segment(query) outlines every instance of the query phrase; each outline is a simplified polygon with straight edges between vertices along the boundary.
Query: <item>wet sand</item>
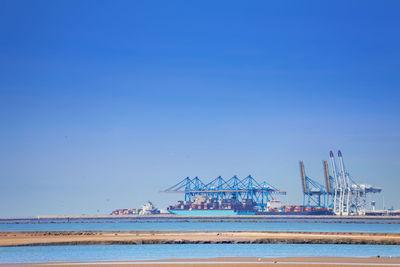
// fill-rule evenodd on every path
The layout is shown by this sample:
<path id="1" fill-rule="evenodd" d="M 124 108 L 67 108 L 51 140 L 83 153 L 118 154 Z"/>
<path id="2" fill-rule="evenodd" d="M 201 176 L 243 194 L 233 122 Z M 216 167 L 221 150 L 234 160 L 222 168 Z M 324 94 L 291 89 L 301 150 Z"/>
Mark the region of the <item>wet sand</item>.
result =
<path id="1" fill-rule="evenodd" d="M 95 245 L 124 244 L 191 244 L 248 243 L 253 243 L 257 244 L 268 243 L 311 244 L 367 244 L 390 245 L 400 245 L 400 233 L 359 233 L 293 232 L 242 231 L 145 231 L 42 231 L 40 232 L 0 232 L 0 246 L 34 246 L 57 245 Z"/>
<path id="2" fill-rule="evenodd" d="M 400 258 L 380 258 L 376 257 L 364 258 L 351 258 L 329 257 L 299 257 L 293 258 L 288 257 L 284 258 L 225 258 L 203 259 L 164 260 L 142 261 L 127 261 L 105 262 L 83 262 L 61 263 L 48 263 L 26 264 L 9 264 L 6 266 L 72 266 L 77 267 L 82 266 L 163 266 L 214 266 L 313 266 L 317 267 L 318 266 L 400 266 Z"/>

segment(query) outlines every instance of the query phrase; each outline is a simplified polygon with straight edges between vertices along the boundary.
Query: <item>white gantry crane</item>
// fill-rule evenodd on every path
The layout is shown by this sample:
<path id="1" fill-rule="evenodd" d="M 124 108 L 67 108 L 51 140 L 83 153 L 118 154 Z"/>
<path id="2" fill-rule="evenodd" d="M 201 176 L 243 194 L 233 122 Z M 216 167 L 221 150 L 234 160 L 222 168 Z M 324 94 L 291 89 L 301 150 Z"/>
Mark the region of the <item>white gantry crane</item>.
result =
<path id="1" fill-rule="evenodd" d="M 326 162 L 324 162 L 325 173 L 328 186 L 333 188 L 332 192 L 333 206 L 332 208 L 334 213 L 341 216 L 350 215 L 364 215 L 367 209 L 367 193 L 379 193 L 383 189 L 366 184 L 358 184 L 353 181 L 345 168 L 342 154 L 339 149 L 338 154 L 339 168 L 337 168 L 334 155 L 332 151 L 330 151 L 330 159 L 333 175 L 333 177 L 329 176 Z"/>

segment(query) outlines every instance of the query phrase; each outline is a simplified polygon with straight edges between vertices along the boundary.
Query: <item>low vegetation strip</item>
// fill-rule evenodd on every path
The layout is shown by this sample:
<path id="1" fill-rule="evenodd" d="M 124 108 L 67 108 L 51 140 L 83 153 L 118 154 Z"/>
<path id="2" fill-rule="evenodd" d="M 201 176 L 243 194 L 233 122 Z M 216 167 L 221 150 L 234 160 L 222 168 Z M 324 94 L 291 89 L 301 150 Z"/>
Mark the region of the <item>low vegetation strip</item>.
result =
<path id="1" fill-rule="evenodd" d="M 58 245 L 91 245 L 130 244 L 220 244 L 225 243 L 252 244 L 284 243 L 291 244 L 363 244 L 386 245 L 400 245 L 400 233 L 337 233 L 293 232 L 270 232 L 248 231 L 189 231 L 185 232 L 179 231 L 44 231 L 42 232 L 0 232 L 0 246 L 35 246 Z"/>

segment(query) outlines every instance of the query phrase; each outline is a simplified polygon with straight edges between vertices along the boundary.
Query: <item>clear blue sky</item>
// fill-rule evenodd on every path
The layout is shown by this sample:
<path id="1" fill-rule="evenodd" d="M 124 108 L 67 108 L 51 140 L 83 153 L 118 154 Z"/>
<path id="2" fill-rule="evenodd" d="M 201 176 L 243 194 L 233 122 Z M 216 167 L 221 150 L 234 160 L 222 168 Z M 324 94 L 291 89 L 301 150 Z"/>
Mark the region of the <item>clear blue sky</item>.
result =
<path id="1" fill-rule="evenodd" d="M 149 199 L 162 208 L 180 199 L 179 195 L 165 195 L 157 192 L 188 176 L 197 176 L 207 181 L 220 175 L 226 177 L 252 175 L 288 192 L 284 199 L 287 203 L 300 204 L 302 199 L 298 160 L 303 159 L 309 176 L 323 183 L 322 160 L 328 158 L 330 149 L 342 149 L 347 168 L 356 181 L 382 186 L 386 205 L 399 208 L 400 172 L 400 1 L 75 1 L 4 1 L 0 3 L 0 123 L 0 216 L 108 213 L 115 208 L 135 208 Z M 383 200 L 380 195 L 377 208 Z"/>

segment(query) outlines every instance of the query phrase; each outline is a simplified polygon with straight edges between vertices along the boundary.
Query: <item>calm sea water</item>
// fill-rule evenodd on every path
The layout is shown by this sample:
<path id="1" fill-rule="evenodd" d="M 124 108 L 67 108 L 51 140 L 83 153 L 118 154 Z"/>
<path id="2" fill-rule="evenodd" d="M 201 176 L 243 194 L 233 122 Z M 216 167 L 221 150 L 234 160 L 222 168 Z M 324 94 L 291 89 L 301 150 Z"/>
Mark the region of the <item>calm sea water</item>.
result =
<path id="1" fill-rule="evenodd" d="M 268 257 L 323 256 L 350 256 L 354 257 L 385 256 L 400 256 L 400 246 L 368 245 L 332 245 L 310 244 L 170 244 L 166 245 L 126 245 L 62 246 L 14 247 L 0 247 L 0 263 L 46 262 L 97 261 L 142 260 L 155 259 L 205 258 L 222 257 Z M 0 220 L 0 231 L 56 231 L 127 230 L 134 231 L 147 230 L 160 231 L 164 230 L 185 231 L 207 230 L 212 231 L 296 231 L 319 232 L 355 232 L 378 233 L 400 233 L 400 224 L 396 221 L 380 221 L 372 220 L 356 222 L 352 220 L 348 221 L 301 222 L 293 220 L 231 220 L 211 221 L 195 219 L 175 220 L 148 220 L 136 219 L 131 221 L 127 219 L 111 220 L 68 221 L 64 220 Z"/>
<path id="2" fill-rule="evenodd" d="M 0 231 L 91 231 L 109 230 L 132 231 L 148 230 L 159 231 L 167 230 L 180 231 L 194 231 L 198 230 L 205 231 L 245 231 L 249 230 L 256 231 L 293 231 L 322 232 L 355 232 L 378 233 L 400 233 L 400 224 L 364 223 L 315 223 L 293 222 L 224 222 L 213 222 L 179 221 L 171 222 L 166 221 L 162 222 L 114 222 L 62 223 L 10 223 L 0 224 Z"/>
<path id="3" fill-rule="evenodd" d="M 320 256 L 332 256 L 367 257 L 380 255 L 385 257 L 394 256 L 400 256 L 400 246 L 368 245 L 329 245 L 297 244 L 180 244 L 178 245 L 171 244 L 167 245 L 105 245 L 71 246 L 17 247 L 0 247 L 0 263 L 53 262 L 92 261 L 112 261 L 135 260 L 160 259 L 204 258 L 225 257 L 279 257 Z"/>

